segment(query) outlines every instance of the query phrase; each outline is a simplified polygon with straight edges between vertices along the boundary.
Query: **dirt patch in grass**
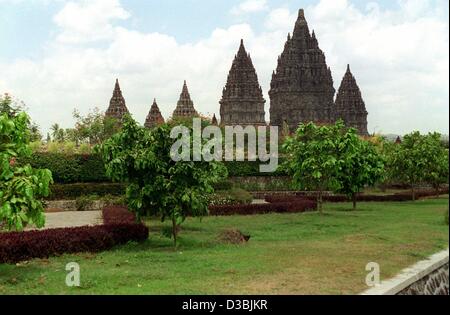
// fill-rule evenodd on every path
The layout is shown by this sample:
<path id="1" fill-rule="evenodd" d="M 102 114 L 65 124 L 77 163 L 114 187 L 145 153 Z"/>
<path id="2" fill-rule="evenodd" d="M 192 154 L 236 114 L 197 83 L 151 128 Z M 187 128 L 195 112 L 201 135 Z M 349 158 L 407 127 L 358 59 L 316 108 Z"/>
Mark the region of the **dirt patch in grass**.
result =
<path id="1" fill-rule="evenodd" d="M 250 235 L 247 235 L 236 229 L 228 229 L 221 232 L 218 237 L 219 241 L 223 243 L 234 244 L 243 244 L 248 242 L 250 238 Z"/>

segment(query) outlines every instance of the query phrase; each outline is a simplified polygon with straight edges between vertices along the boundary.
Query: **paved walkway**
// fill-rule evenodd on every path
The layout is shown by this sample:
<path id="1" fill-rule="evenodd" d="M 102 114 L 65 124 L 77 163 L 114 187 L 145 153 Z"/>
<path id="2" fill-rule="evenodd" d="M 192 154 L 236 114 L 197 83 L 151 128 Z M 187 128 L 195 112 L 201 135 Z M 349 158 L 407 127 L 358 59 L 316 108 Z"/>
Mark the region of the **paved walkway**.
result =
<path id="1" fill-rule="evenodd" d="M 69 227 L 75 227 L 91 225 L 97 225 L 103 223 L 101 211 L 65 211 L 67 212 L 46 213 L 46 223 L 44 229 L 60 228 Z M 31 230 L 34 228 L 27 228 L 27 230 Z"/>

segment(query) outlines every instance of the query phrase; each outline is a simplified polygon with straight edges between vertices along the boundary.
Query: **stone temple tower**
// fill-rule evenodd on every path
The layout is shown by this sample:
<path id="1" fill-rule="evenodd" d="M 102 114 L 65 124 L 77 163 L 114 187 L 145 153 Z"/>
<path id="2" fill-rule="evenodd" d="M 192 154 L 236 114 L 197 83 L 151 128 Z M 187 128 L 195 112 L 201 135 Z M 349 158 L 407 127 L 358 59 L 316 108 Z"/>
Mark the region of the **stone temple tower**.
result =
<path id="1" fill-rule="evenodd" d="M 367 118 L 368 114 L 360 90 L 354 77 L 350 70 L 350 66 L 348 64 L 347 69 L 339 89 L 338 92 L 335 103 L 336 115 L 336 119 L 342 119 L 348 127 L 353 127 L 357 129 L 359 134 L 364 135 L 368 135 L 368 127 Z"/>
<path id="2" fill-rule="evenodd" d="M 120 121 L 121 121 L 124 115 L 129 113 L 129 112 L 126 106 L 126 103 L 121 91 L 118 79 L 116 79 L 115 88 L 113 92 L 113 95 L 110 101 L 110 104 L 105 114 L 106 117 L 114 118 Z"/>
<path id="3" fill-rule="evenodd" d="M 184 83 L 181 94 L 175 110 L 173 113 L 173 118 L 188 117 L 193 117 L 198 116 L 198 114 L 194 107 L 193 101 L 191 99 L 186 82 L 185 80 Z"/>
<path id="4" fill-rule="evenodd" d="M 325 55 L 319 47 L 314 31 L 310 33 L 303 9 L 300 9 L 292 37 L 289 34 L 283 52 L 278 59 L 277 69 L 273 72 L 270 92 L 270 108 L 271 124 L 279 126 L 288 125 L 290 129 L 296 128 L 300 122 L 313 122 L 321 124 L 334 122 L 334 97 L 335 91 L 331 71 L 327 65 Z"/>
<path id="5" fill-rule="evenodd" d="M 241 40 L 241 44 L 230 69 L 226 85 L 223 90 L 223 95 L 220 104 L 221 125 L 265 125 L 265 113 L 264 106 L 266 101 L 263 97 L 261 86 L 259 84 L 257 75 L 250 56 L 246 51 L 244 45 L 243 40 Z"/>
<path id="6" fill-rule="evenodd" d="M 164 124 L 164 119 L 162 115 L 156 102 L 155 98 L 154 101 L 148 114 L 144 125 L 147 128 L 152 128 L 161 124 Z"/>

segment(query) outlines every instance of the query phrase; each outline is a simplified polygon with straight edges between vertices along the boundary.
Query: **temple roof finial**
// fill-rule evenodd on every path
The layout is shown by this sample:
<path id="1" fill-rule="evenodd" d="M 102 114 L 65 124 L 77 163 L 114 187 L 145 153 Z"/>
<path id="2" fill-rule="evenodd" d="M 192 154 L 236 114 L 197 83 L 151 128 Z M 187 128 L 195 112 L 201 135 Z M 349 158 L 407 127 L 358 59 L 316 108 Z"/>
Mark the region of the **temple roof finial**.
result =
<path id="1" fill-rule="evenodd" d="M 299 9 L 298 18 L 301 19 L 305 19 L 304 9 Z"/>

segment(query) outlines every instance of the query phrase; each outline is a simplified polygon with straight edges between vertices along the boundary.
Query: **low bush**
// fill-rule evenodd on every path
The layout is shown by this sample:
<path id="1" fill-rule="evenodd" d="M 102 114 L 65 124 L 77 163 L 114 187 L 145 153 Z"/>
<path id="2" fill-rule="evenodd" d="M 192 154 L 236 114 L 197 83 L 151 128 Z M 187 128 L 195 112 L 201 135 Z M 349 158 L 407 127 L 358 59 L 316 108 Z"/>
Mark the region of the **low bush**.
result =
<path id="1" fill-rule="evenodd" d="M 103 162 L 100 156 L 95 154 L 81 155 L 83 154 L 71 154 L 40 152 L 35 152 L 31 157 L 18 160 L 19 164 L 25 164 L 29 163 L 33 168 L 44 168 L 52 171 L 53 178 L 56 183 L 65 184 L 83 182 L 105 182 L 109 181 L 105 173 Z"/>
<path id="2" fill-rule="evenodd" d="M 209 196 L 209 203 L 211 206 L 216 205 L 221 205 L 244 204 L 249 204 L 253 201 L 253 197 L 250 193 L 245 190 L 238 188 L 233 188 L 230 190 L 222 191 L 218 191 L 213 194 Z"/>
<path id="3" fill-rule="evenodd" d="M 78 183 L 74 184 L 55 184 L 50 187 L 51 193 L 47 200 L 76 199 L 83 196 L 90 195 L 104 196 L 108 195 L 115 196 L 120 196 L 124 195 L 126 190 L 125 185 L 117 183 Z"/>
<path id="4" fill-rule="evenodd" d="M 238 215 L 249 215 L 271 213 L 297 213 L 302 212 L 313 211 L 317 209 L 317 202 L 310 200 L 296 200 L 292 202 L 269 203 L 267 204 L 233 205 L 209 206 L 209 214 L 215 216 Z"/>
<path id="5" fill-rule="evenodd" d="M 51 256 L 60 255 L 67 253 L 88 252 L 99 252 L 109 249 L 114 246 L 126 243 L 130 241 L 145 241 L 148 237 L 148 228 L 142 224 L 135 223 L 135 216 L 123 207 L 108 207 L 103 210 L 104 221 L 104 225 L 69 228 L 62 228 L 37 231 L 16 232 L 0 233 L 0 263 L 15 263 L 35 258 L 47 258 Z"/>
<path id="6" fill-rule="evenodd" d="M 398 193 L 386 195 L 358 195 L 356 199 L 361 202 L 398 202 L 413 201 L 412 194 L 408 192 L 409 193 Z M 270 203 L 289 202 L 295 202 L 301 200 L 316 200 L 316 196 L 312 195 L 270 195 L 265 197 L 265 201 Z M 435 190 L 420 190 L 416 192 L 416 197 L 417 199 L 421 198 L 432 197 L 443 194 L 448 194 L 449 190 L 447 187 L 436 192 Z M 325 195 L 322 199 L 326 202 L 346 202 L 350 201 L 348 197 L 343 195 Z"/>
<path id="7" fill-rule="evenodd" d="M 109 182 L 109 178 L 106 175 L 103 161 L 100 155 L 92 153 L 88 154 L 77 154 L 63 153 L 58 149 L 54 152 L 34 152 L 31 157 L 18 160 L 19 164 L 25 164 L 29 163 L 34 168 L 48 169 L 52 171 L 54 181 L 59 184 L 82 183 L 94 183 Z M 228 161 L 224 163 L 230 177 L 257 176 L 284 176 L 287 174 L 279 168 L 275 173 L 260 173 L 260 164 L 267 164 L 267 162 L 255 161 Z M 231 186 L 225 181 L 222 187 L 218 186 L 217 189 L 222 190 L 231 189 Z M 282 162 L 282 159 L 279 159 L 279 166 Z M 54 143 L 57 147 L 61 144 Z"/>

